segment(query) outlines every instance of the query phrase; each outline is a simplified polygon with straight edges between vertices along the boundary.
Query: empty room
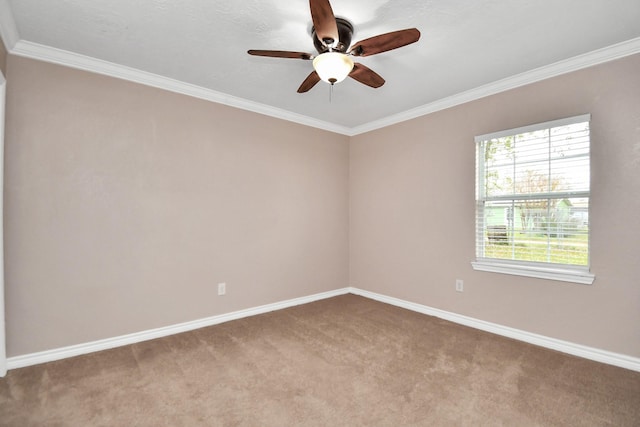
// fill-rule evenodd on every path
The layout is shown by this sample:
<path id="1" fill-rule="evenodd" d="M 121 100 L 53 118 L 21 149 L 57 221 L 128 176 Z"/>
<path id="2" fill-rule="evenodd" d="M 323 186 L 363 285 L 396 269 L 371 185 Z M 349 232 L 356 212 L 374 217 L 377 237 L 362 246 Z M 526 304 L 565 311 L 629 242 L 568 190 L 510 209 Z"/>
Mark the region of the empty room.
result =
<path id="1" fill-rule="evenodd" d="M 640 4 L 637 0 L 486 1 L 346 0 L 242 1 L 0 0 L 0 137 L 1 149 L 0 342 L 0 426 L 291 426 L 636 426 L 640 423 Z"/>

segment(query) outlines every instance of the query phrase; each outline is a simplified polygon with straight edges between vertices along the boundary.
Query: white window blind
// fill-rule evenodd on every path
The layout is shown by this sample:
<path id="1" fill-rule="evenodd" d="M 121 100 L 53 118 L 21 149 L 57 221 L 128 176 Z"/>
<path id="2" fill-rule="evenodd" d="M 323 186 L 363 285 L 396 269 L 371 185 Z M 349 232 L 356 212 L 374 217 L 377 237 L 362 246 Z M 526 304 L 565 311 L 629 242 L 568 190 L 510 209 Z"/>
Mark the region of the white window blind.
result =
<path id="1" fill-rule="evenodd" d="M 489 134 L 476 137 L 476 261 L 473 265 L 476 269 L 587 283 L 594 281 L 589 269 L 590 121 L 590 115 L 583 115 Z"/>

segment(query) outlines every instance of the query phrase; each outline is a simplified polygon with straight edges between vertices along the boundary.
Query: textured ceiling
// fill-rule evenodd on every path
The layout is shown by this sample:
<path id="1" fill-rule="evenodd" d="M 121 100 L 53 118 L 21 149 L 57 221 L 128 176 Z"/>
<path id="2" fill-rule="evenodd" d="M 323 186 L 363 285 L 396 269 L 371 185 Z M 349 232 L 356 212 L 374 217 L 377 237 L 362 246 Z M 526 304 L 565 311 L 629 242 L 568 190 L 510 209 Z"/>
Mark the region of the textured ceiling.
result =
<path id="1" fill-rule="evenodd" d="M 247 49 L 291 50 L 315 53 L 310 35 L 311 21 L 308 2 L 304 0 L 246 0 L 240 1 L 192 0 L 0 0 L 5 3 L 1 11 L 12 13 L 12 19 L 3 18 L 3 39 L 13 26 L 13 54 L 25 54 L 24 45 L 55 48 L 166 77 L 241 100 L 276 115 L 289 112 L 338 129 L 361 129 L 405 112 L 565 60 L 623 43 L 631 44 L 631 50 L 638 49 L 640 33 L 640 0 L 331 0 L 334 14 L 355 24 L 353 42 L 394 30 L 415 27 L 423 33 L 419 43 L 358 60 L 385 78 L 387 84 L 375 90 L 350 79 L 335 86 L 330 103 L 329 86 L 322 81 L 306 94 L 297 94 L 296 89 L 313 68 L 310 61 L 248 56 Z"/>

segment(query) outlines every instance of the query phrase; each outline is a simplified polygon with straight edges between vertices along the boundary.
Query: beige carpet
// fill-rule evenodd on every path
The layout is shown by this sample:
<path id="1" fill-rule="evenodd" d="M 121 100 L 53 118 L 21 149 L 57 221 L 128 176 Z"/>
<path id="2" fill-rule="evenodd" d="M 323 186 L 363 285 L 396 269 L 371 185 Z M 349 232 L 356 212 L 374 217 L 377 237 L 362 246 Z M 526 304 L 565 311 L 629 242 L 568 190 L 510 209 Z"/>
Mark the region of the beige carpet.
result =
<path id="1" fill-rule="evenodd" d="M 640 373 L 585 360 L 497 336 L 352 295 L 347 295 L 140 344 L 11 371 L 0 382 L 0 425 L 7 426 L 383 426 L 417 425 L 452 426 L 640 426 Z"/>

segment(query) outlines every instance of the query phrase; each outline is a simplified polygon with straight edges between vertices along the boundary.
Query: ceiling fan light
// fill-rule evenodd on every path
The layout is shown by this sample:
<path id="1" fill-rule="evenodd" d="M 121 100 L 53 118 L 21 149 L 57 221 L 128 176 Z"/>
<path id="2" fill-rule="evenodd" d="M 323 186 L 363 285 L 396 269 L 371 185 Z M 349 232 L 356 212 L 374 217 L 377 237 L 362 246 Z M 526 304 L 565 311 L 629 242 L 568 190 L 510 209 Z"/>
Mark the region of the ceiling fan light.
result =
<path id="1" fill-rule="evenodd" d="M 328 52 L 318 55 L 313 61 L 313 66 L 316 71 L 322 80 L 332 84 L 343 81 L 350 73 L 354 66 L 354 62 L 348 55 L 337 52 Z"/>

